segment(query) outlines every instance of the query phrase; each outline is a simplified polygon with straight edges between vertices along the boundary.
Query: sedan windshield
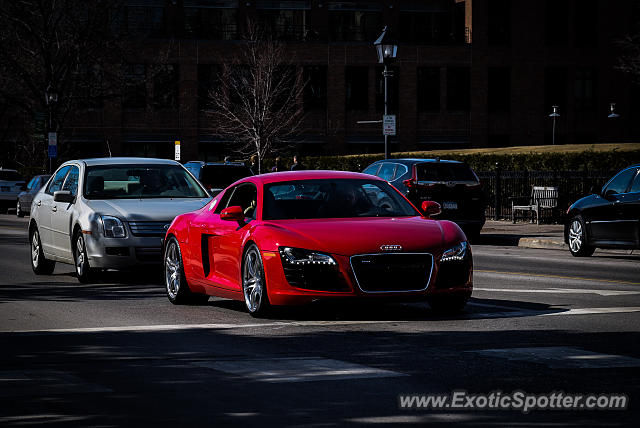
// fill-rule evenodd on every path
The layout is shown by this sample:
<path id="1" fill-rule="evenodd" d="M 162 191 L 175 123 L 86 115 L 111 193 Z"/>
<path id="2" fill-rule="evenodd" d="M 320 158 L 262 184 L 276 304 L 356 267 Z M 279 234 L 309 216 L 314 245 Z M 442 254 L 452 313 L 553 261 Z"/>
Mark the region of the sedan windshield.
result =
<path id="1" fill-rule="evenodd" d="M 204 190 L 185 169 L 177 165 L 100 165 L 88 167 L 84 187 L 84 196 L 88 199 L 133 199 L 156 198 L 204 198 L 208 196 Z"/>
<path id="2" fill-rule="evenodd" d="M 411 204 L 406 201 L 401 195 L 386 182 L 375 180 L 349 179 L 315 179 L 274 183 L 265 186 L 264 195 L 263 219 L 268 220 L 292 219 L 333 218 L 413 216 L 420 215 Z"/>

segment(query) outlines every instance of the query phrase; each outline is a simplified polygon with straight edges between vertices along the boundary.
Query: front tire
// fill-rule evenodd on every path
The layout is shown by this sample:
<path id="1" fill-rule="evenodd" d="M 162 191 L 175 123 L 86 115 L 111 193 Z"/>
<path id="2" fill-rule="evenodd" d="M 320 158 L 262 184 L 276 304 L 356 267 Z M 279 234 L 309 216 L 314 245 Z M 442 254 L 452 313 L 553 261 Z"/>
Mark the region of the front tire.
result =
<path id="1" fill-rule="evenodd" d="M 245 305 L 250 315 L 254 317 L 263 317 L 268 313 L 270 308 L 262 259 L 259 249 L 255 244 L 250 244 L 243 257 L 242 272 L 242 285 Z"/>
<path id="2" fill-rule="evenodd" d="M 209 298 L 207 294 L 193 293 L 189 288 L 184 271 L 183 263 L 179 243 L 175 237 L 171 237 L 168 242 L 165 248 L 164 257 L 165 284 L 167 293 L 168 300 L 173 304 L 177 305 L 186 304 L 203 304 L 207 302 Z"/>
<path id="3" fill-rule="evenodd" d="M 93 280 L 95 273 L 95 269 L 91 267 L 88 259 L 84 237 L 81 232 L 77 232 L 74 238 L 75 245 L 74 248 L 74 257 L 77 280 L 82 283 L 87 283 Z"/>
<path id="4" fill-rule="evenodd" d="M 55 261 L 49 260 L 45 258 L 43 251 L 39 232 L 37 227 L 34 227 L 31 232 L 30 236 L 31 250 L 31 264 L 33 272 L 37 275 L 48 275 L 54 272 L 55 266 Z"/>
<path id="5" fill-rule="evenodd" d="M 587 257 L 592 255 L 595 251 L 595 247 L 589 246 L 587 243 L 586 227 L 583 218 L 580 216 L 576 216 L 571 219 L 568 230 L 568 238 L 569 250 L 574 257 Z"/>

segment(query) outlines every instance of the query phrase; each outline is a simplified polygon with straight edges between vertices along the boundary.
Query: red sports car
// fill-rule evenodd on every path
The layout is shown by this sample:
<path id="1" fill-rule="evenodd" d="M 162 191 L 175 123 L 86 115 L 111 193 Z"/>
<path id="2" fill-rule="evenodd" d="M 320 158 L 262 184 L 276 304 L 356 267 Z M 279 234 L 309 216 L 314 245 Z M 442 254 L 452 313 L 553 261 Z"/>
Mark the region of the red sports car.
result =
<path id="1" fill-rule="evenodd" d="M 200 210 L 177 216 L 166 233 L 164 253 L 165 281 L 169 300 L 175 304 L 206 301 L 210 295 L 244 301 L 250 314 L 254 316 L 264 315 L 271 305 L 301 304 L 319 299 L 352 298 L 417 301 L 426 299 L 434 310 L 458 310 L 463 308 L 472 293 L 472 254 L 464 234 L 454 222 L 432 220 L 427 216 L 439 213 L 439 204 L 428 201 L 422 204 L 423 215 L 400 193 L 385 181 L 367 174 L 329 171 L 294 171 L 251 176 L 235 182 Z"/>

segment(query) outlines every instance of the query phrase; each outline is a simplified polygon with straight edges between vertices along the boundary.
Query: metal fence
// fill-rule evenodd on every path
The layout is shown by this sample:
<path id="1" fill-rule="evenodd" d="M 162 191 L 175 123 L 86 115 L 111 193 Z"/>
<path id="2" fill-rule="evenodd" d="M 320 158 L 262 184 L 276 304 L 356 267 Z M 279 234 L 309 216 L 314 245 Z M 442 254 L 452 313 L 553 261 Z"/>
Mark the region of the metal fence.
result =
<path id="1" fill-rule="evenodd" d="M 558 187 L 559 200 L 557 210 L 546 210 L 541 215 L 541 221 L 550 222 L 560 222 L 569 205 L 579 198 L 588 194 L 592 187 L 597 191 L 618 171 L 590 171 L 496 171 L 476 171 L 483 185 L 487 198 L 487 218 L 496 219 L 511 219 L 511 205 L 514 198 L 519 198 L 515 203 L 520 204 L 527 204 L 531 194 L 532 186 L 551 186 Z M 517 213 L 522 216 L 522 211 Z"/>

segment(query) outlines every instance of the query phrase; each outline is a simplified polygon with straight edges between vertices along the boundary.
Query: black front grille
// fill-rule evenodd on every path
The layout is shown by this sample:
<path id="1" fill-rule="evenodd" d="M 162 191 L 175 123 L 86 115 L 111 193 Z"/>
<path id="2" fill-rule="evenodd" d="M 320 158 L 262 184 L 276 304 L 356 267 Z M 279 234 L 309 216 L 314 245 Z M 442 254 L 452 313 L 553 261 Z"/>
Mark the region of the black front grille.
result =
<path id="1" fill-rule="evenodd" d="M 372 254 L 351 256 L 351 263 L 353 271 L 360 289 L 366 292 L 394 292 L 425 290 L 429 283 L 433 266 L 433 256 L 428 253 L 395 253 L 393 254 Z"/>
<path id="2" fill-rule="evenodd" d="M 129 226 L 133 235 L 137 236 L 150 237 L 164 237 L 169 226 L 170 222 L 162 221 L 130 221 Z"/>
<path id="3" fill-rule="evenodd" d="M 290 285 L 297 288 L 320 291 L 348 291 L 349 288 L 343 276 L 336 265 L 314 265 L 292 264 L 283 260 L 283 265 L 285 276 Z"/>

